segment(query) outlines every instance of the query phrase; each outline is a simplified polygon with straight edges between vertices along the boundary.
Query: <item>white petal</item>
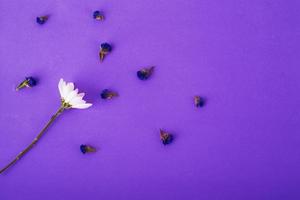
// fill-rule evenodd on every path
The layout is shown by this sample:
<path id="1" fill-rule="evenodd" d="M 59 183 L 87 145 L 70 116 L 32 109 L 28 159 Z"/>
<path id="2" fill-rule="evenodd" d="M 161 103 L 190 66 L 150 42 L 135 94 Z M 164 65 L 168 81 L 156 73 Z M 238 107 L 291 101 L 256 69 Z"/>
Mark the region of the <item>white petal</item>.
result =
<path id="1" fill-rule="evenodd" d="M 76 96 L 78 97 L 74 97 L 69 103 L 73 106 L 74 105 L 80 104 L 84 104 L 87 102 L 85 101 L 80 97 Z"/>
<path id="2" fill-rule="evenodd" d="M 64 98 L 66 98 L 68 94 L 68 90 L 67 87 L 66 82 L 63 83 L 62 92 L 62 98 L 66 99 Z"/>
<path id="3" fill-rule="evenodd" d="M 61 78 L 59 82 L 58 87 L 60 94 L 61 98 L 63 95 L 63 88 L 64 82 L 62 78 Z"/>
<path id="4" fill-rule="evenodd" d="M 64 86 L 63 91 L 63 98 L 66 99 L 70 92 L 73 91 L 74 87 L 74 85 L 71 81 L 70 83 L 68 83 Z"/>
<path id="5" fill-rule="evenodd" d="M 79 89 L 74 89 L 76 90 L 71 91 L 65 99 L 65 101 L 69 102 L 74 98 L 77 96 L 78 90 Z"/>
<path id="6" fill-rule="evenodd" d="M 83 98 L 85 95 L 85 93 L 79 93 L 78 96 L 79 97 Z"/>
<path id="7" fill-rule="evenodd" d="M 89 103 L 84 103 L 86 104 L 78 104 L 74 106 L 72 106 L 72 108 L 83 109 L 89 108 L 89 107 L 93 105 Z"/>
<path id="8" fill-rule="evenodd" d="M 66 84 L 68 85 L 66 86 L 67 88 L 68 93 L 72 92 L 74 89 L 74 84 L 71 82 Z"/>
<path id="9" fill-rule="evenodd" d="M 65 96 L 66 91 L 65 93 L 66 87 L 66 82 L 64 81 L 62 81 L 61 86 L 62 91 L 61 96 L 63 99 L 66 95 Z"/>

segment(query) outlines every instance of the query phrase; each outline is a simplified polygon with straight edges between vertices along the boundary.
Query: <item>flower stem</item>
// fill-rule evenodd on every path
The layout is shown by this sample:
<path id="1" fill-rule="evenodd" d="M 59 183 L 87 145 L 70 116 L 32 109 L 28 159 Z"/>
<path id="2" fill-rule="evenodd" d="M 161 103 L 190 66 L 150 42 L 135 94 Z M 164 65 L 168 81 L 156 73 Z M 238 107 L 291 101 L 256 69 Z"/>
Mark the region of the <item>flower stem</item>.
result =
<path id="1" fill-rule="evenodd" d="M 15 157 L 15 159 L 10 162 L 10 163 L 0 170 L 0 174 L 2 173 L 17 162 L 19 160 L 28 152 L 30 151 L 39 140 L 44 134 L 45 132 L 49 127 L 55 120 L 65 109 L 64 105 L 63 107 L 62 105 L 57 112 L 53 115 L 46 125 L 34 139 L 30 145 L 29 145 Z"/>

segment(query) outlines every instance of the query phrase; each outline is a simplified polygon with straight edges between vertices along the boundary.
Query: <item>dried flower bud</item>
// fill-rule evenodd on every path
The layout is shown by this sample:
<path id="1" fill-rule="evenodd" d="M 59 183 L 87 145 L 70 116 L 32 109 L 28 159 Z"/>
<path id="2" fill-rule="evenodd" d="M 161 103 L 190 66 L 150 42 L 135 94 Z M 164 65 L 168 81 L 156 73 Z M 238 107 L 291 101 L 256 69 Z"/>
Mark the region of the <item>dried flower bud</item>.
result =
<path id="1" fill-rule="evenodd" d="M 173 140 L 173 135 L 161 129 L 160 130 L 160 138 L 163 144 L 165 145 L 170 144 Z"/>
<path id="2" fill-rule="evenodd" d="M 205 102 L 204 98 L 203 98 L 199 96 L 194 96 L 194 105 L 197 107 L 203 107 L 205 103 Z"/>
<path id="3" fill-rule="evenodd" d="M 144 68 L 138 71 L 137 72 L 137 77 L 141 80 L 146 80 L 153 74 L 154 68 L 155 67 L 151 67 L 147 68 Z"/>
<path id="4" fill-rule="evenodd" d="M 93 14 L 93 18 L 100 21 L 104 20 L 104 16 L 101 12 L 97 10 L 98 11 L 94 11 Z"/>
<path id="5" fill-rule="evenodd" d="M 91 146 L 82 144 L 81 146 L 80 144 L 80 149 L 83 154 L 88 153 L 96 152 L 96 148 L 95 148 Z"/>
<path id="6" fill-rule="evenodd" d="M 23 88 L 26 87 L 30 88 L 35 86 L 37 83 L 37 81 L 32 77 L 26 77 L 24 81 L 23 81 L 17 86 L 16 91 L 18 91 L 18 90 Z"/>
<path id="7" fill-rule="evenodd" d="M 104 89 L 101 93 L 101 98 L 107 100 L 111 99 L 115 97 L 119 96 L 118 93 L 107 89 Z"/>
<path id="8" fill-rule="evenodd" d="M 107 54 L 109 54 L 112 50 L 112 46 L 110 44 L 106 43 L 102 43 L 101 46 L 100 52 L 99 53 L 100 61 L 102 62 Z"/>
<path id="9" fill-rule="evenodd" d="M 36 18 L 36 22 L 41 25 L 45 24 L 49 18 L 49 16 L 47 15 L 43 16 L 40 16 Z"/>

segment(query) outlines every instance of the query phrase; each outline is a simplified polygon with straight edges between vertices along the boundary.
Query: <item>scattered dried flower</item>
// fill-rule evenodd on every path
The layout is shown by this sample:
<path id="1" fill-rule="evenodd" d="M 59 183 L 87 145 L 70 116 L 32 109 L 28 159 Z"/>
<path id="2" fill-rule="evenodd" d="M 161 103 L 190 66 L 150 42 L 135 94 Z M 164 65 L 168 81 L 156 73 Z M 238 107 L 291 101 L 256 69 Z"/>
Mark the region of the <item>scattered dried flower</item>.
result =
<path id="1" fill-rule="evenodd" d="M 88 153 L 96 152 L 96 148 L 93 147 L 89 145 L 86 145 L 82 144 L 81 146 L 80 144 L 80 149 L 83 154 Z"/>
<path id="2" fill-rule="evenodd" d="M 101 46 L 100 52 L 99 53 L 100 61 L 102 62 L 107 54 L 109 54 L 112 50 L 112 46 L 110 44 L 106 43 L 102 43 Z"/>
<path id="3" fill-rule="evenodd" d="M 101 98 L 107 100 L 111 99 L 115 97 L 119 96 L 117 92 L 111 90 L 105 89 L 101 92 Z"/>
<path id="4" fill-rule="evenodd" d="M 47 15 L 43 16 L 40 16 L 36 18 L 36 22 L 41 25 L 45 24 L 49 18 L 49 16 Z"/>
<path id="5" fill-rule="evenodd" d="M 173 135 L 161 129 L 160 130 L 160 138 L 163 144 L 165 145 L 170 144 L 173 140 Z"/>
<path id="6" fill-rule="evenodd" d="M 20 90 L 21 89 L 26 87 L 30 88 L 36 86 L 37 82 L 35 78 L 31 77 L 26 77 L 24 81 L 23 81 L 17 86 L 16 91 Z"/>
<path id="7" fill-rule="evenodd" d="M 97 10 L 98 11 L 94 11 L 93 14 L 93 18 L 99 21 L 100 21 L 104 20 L 104 16 L 101 12 Z"/>
<path id="8" fill-rule="evenodd" d="M 205 102 L 204 98 L 203 98 L 199 96 L 194 96 L 194 105 L 197 107 L 203 107 L 205 103 Z"/>
<path id="9" fill-rule="evenodd" d="M 144 68 L 138 71 L 137 72 L 137 77 L 141 80 L 146 80 L 153 74 L 154 68 L 155 67 L 151 67 L 147 68 Z"/>

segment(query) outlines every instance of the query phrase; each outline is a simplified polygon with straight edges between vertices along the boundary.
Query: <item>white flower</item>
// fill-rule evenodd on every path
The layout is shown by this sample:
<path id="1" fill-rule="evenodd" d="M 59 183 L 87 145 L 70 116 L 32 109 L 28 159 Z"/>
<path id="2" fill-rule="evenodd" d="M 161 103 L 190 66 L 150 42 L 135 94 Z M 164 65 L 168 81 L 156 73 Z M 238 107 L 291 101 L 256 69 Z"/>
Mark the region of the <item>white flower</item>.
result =
<path id="1" fill-rule="evenodd" d="M 93 105 L 89 103 L 85 103 L 87 102 L 83 100 L 83 98 L 85 94 L 83 93 L 78 93 L 78 89 L 74 89 L 74 84 L 71 82 L 67 83 L 62 79 L 60 79 L 58 86 L 61 98 L 62 98 L 62 101 L 65 107 L 77 108 L 78 109 L 85 109 Z"/>

